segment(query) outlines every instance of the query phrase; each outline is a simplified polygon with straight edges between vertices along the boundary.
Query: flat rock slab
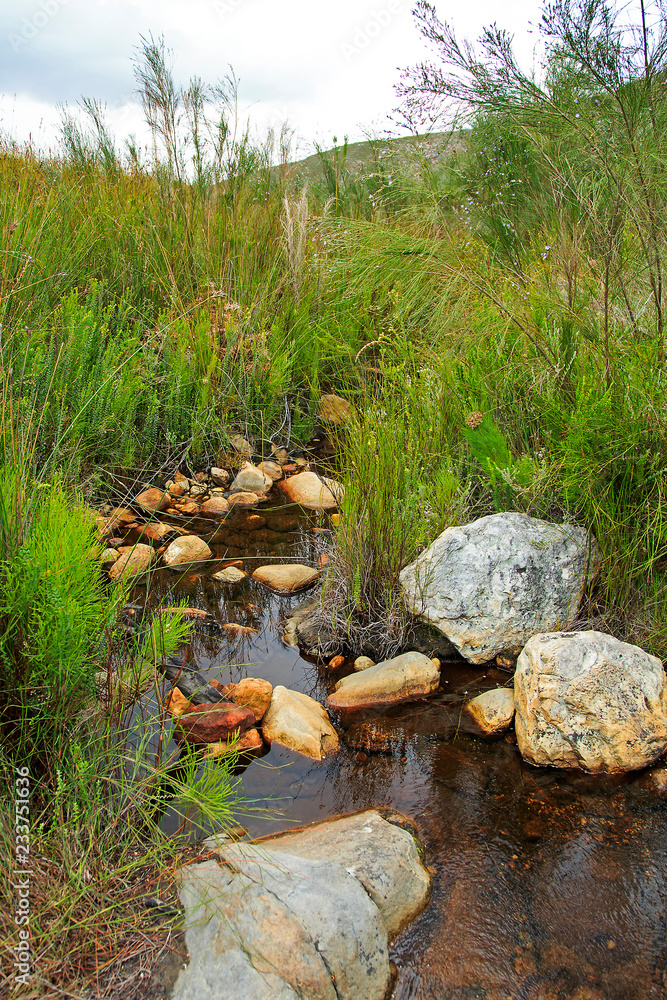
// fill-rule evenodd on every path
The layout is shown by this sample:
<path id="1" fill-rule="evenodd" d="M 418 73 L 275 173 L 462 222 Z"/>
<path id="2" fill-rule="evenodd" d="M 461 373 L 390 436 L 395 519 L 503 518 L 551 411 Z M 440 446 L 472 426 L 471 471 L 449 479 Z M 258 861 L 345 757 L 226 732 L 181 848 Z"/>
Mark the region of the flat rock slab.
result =
<path id="1" fill-rule="evenodd" d="M 328 1000 L 383 1000 L 390 982 L 386 929 L 379 911 L 356 878 L 335 861 L 306 859 L 285 852 L 265 850 L 261 845 L 230 844 L 226 858 L 228 869 L 212 861 L 183 868 L 180 897 L 186 911 L 186 944 L 191 957 L 189 966 L 178 975 L 172 1000 Z"/>
<path id="2" fill-rule="evenodd" d="M 300 692 L 291 690 L 279 685 L 274 688 L 269 707 L 263 719 L 262 725 L 264 738 L 270 742 L 275 742 L 319 760 L 340 748 L 338 736 L 329 719 L 327 712 L 319 702 Z"/>
<path id="3" fill-rule="evenodd" d="M 483 663 L 502 653 L 517 654 L 532 635 L 564 628 L 575 619 L 586 580 L 599 564 L 599 555 L 594 541 L 585 529 L 571 525 L 556 525 L 517 513 L 507 512 L 487 516 L 467 525 L 446 529 L 417 560 L 402 571 L 400 577 L 405 600 L 409 610 L 440 629 L 470 663 Z"/>
<path id="4" fill-rule="evenodd" d="M 274 592 L 280 594 L 290 594 L 313 586 L 319 578 L 319 571 L 305 565 L 293 564 L 280 564 L 260 567 L 252 574 L 252 578 Z"/>
<path id="5" fill-rule="evenodd" d="M 262 840 L 258 846 L 268 852 L 276 850 L 312 859 L 325 858 L 338 863 L 357 878 L 380 911 L 390 940 L 418 915 L 426 904 L 430 891 L 430 876 L 422 864 L 415 840 L 409 830 L 386 820 L 375 810 L 368 810 Z M 214 837 L 206 842 L 213 849 Z"/>
<path id="6" fill-rule="evenodd" d="M 497 736 L 507 731 L 513 719 L 515 711 L 515 702 L 513 689 L 498 688 L 484 692 L 472 699 L 464 705 L 465 710 L 471 717 L 475 727 L 482 736 Z"/>
<path id="7" fill-rule="evenodd" d="M 525 646 L 518 658 L 514 681 L 516 712 L 515 723 L 518 746 L 525 759 L 535 764 L 579 769 L 590 772 L 624 772 L 643 768 L 657 761 L 667 748 L 667 680 L 660 660 L 637 647 L 597 631 L 537 634 Z"/>
<path id="8" fill-rule="evenodd" d="M 282 481 L 278 484 L 282 490 L 291 501 L 309 509 L 326 510 L 336 508 L 342 493 L 342 487 L 334 481 L 322 479 L 313 472 L 302 472 Z"/>
<path id="9" fill-rule="evenodd" d="M 408 652 L 387 661 L 382 662 L 340 680 L 327 700 L 327 706 L 334 711 L 350 711 L 400 703 L 427 696 L 437 690 L 440 678 L 439 669 L 432 660 L 419 652 Z"/>

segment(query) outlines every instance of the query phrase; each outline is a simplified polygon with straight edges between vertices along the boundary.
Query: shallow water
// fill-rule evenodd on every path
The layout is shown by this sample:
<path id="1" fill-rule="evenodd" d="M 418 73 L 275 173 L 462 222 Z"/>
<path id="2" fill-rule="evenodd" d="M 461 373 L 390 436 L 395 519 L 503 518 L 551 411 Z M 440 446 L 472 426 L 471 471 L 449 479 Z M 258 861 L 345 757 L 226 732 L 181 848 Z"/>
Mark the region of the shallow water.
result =
<path id="1" fill-rule="evenodd" d="M 349 731 L 339 754 L 318 763 L 274 744 L 269 753 L 246 768 L 242 780 L 246 797 L 284 813 L 280 819 L 261 813 L 242 820 L 252 837 L 372 806 L 390 806 L 412 819 L 425 848 L 425 861 L 433 875 L 433 895 L 423 914 L 392 944 L 392 958 L 400 970 L 410 970 L 400 1000 L 641 1000 L 667 998 L 667 791 L 657 787 L 664 768 L 620 778 L 578 775 L 526 766 L 511 739 L 488 743 L 466 732 L 460 708 L 468 694 L 509 682 L 508 673 L 454 662 L 443 664 L 441 690 L 433 699 L 397 708 L 371 720 L 374 750 L 360 725 Z M 275 597 L 250 579 L 232 588 L 210 580 L 207 572 L 190 572 L 181 578 L 167 570 L 154 574 L 150 593 L 138 586 L 134 599 L 151 604 L 158 599 L 183 600 L 210 612 L 219 623 L 236 622 L 259 630 L 240 639 L 203 627 L 193 635 L 192 654 L 200 671 L 225 683 L 256 675 L 323 699 L 344 669 L 335 673 L 310 661 L 281 640 L 279 623 L 307 594 L 290 599 Z M 332 543 L 324 516 L 300 513 L 296 530 L 268 536 L 250 532 L 243 547 L 213 550 L 218 558 L 244 558 L 247 571 L 292 555 L 311 565 Z M 269 521 L 278 514 L 294 515 L 294 508 L 258 508 Z"/>

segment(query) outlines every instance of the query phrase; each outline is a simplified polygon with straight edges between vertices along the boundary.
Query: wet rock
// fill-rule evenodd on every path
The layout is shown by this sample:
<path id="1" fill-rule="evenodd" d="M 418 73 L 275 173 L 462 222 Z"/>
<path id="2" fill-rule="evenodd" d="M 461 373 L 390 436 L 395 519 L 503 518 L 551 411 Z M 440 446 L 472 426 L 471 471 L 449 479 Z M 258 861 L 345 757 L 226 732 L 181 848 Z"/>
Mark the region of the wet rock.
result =
<path id="1" fill-rule="evenodd" d="M 194 534 L 179 538 L 170 544 L 163 555 L 165 565 L 173 567 L 203 561 L 211 557 L 212 552 L 207 543 Z"/>
<path id="2" fill-rule="evenodd" d="M 255 717 L 250 710 L 225 701 L 220 701 L 215 704 L 194 705 L 181 713 L 178 719 L 178 726 L 188 743 L 212 743 L 228 740 L 232 735 L 243 732 L 255 726 Z"/>
<path id="3" fill-rule="evenodd" d="M 513 690 L 505 688 L 498 688 L 484 692 L 472 699 L 464 705 L 465 710 L 471 717 L 480 734 L 486 736 L 498 736 L 503 734 L 511 724 L 515 710 Z"/>
<path id="4" fill-rule="evenodd" d="M 352 406 L 346 399 L 334 394 L 326 394 L 321 396 L 318 407 L 317 415 L 321 421 L 340 426 L 348 423 L 352 416 L 353 412 Z"/>
<path id="5" fill-rule="evenodd" d="M 226 741 L 220 741 L 209 744 L 208 752 L 204 757 L 222 757 L 230 753 L 238 754 L 255 753 L 264 750 L 264 743 L 258 729 L 252 728 L 247 730 L 230 743 Z"/>
<path id="6" fill-rule="evenodd" d="M 137 544 L 125 550 L 121 547 L 119 557 L 109 570 L 109 576 L 111 580 L 116 581 L 141 574 L 147 571 L 157 557 L 156 551 L 150 545 Z"/>
<path id="7" fill-rule="evenodd" d="M 213 467 L 210 470 L 210 479 L 216 486 L 225 487 L 229 482 L 231 478 L 230 474 L 224 469 Z"/>
<path id="8" fill-rule="evenodd" d="M 289 500 L 309 509 L 324 510 L 332 509 L 338 506 L 338 501 L 336 497 L 342 489 L 339 484 L 335 484 L 333 480 L 325 481 L 313 472 L 302 472 L 282 481 L 278 484 Z"/>
<path id="9" fill-rule="evenodd" d="M 317 656 L 326 655 L 327 651 L 331 649 L 332 644 L 339 645 L 335 633 L 315 616 L 300 617 L 296 624 L 296 635 L 299 646 L 306 650 L 310 655 Z"/>
<path id="10" fill-rule="evenodd" d="M 328 666 L 333 670 L 337 670 L 344 665 L 345 661 L 345 657 L 339 654 L 332 658 L 329 662 Z"/>
<path id="11" fill-rule="evenodd" d="M 211 579 L 227 584 L 236 584 L 241 582 L 247 578 L 247 574 L 241 570 L 234 566 L 230 566 L 211 575 Z"/>
<path id="12" fill-rule="evenodd" d="M 257 722 L 261 721 L 268 710 L 271 701 L 273 689 L 272 685 L 264 679 L 247 677 L 235 684 L 227 684 L 223 690 L 224 697 L 237 705 L 248 708 L 252 711 Z"/>
<path id="13" fill-rule="evenodd" d="M 288 620 L 284 625 L 282 639 L 289 647 L 298 647 L 298 643 L 296 633 L 296 623 Z"/>
<path id="14" fill-rule="evenodd" d="M 590 772 L 625 772 L 645 767 L 655 762 L 667 749 L 667 680 L 660 660 L 639 648 L 597 631 L 537 634 L 528 642 L 518 658 L 514 681 L 516 708 L 515 726 L 519 748 L 525 759 L 535 764 L 581 769 Z"/>
<path id="15" fill-rule="evenodd" d="M 202 517 L 220 520 L 226 516 L 230 509 L 230 505 L 224 497 L 216 496 L 212 496 L 200 506 L 200 513 Z"/>
<path id="16" fill-rule="evenodd" d="M 232 483 L 230 489 L 237 491 L 244 492 L 265 493 L 271 488 L 273 481 L 269 476 L 264 474 L 261 470 L 250 463 L 246 461 Z"/>
<path id="17" fill-rule="evenodd" d="M 165 707 L 169 713 L 175 717 L 179 717 L 185 711 L 193 706 L 190 700 L 175 686 L 165 700 Z"/>
<path id="18" fill-rule="evenodd" d="M 428 657 L 416 652 L 409 652 L 344 678 L 335 685 L 334 690 L 327 700 L 327 706 L 334 711 L 363 709 L 404 702 L 427 696 L 437 690 L 440 678 L 439 671 Z"/>
<path id="19" fill-rule="evenodd" d="M 247 533 L 254 532 L 261 529 L 266 526 L 266 518 L 262 515 L 255 513 L 238 512 L 235 516 L 233 522 L 230 526 L 232 530 Z"/>
<path id="20" fill-rule="evenodd" d="M 386 820 L 375 810 L 367 810 L 363 812 L 315 824 L 306 828 L 264 839 L 257 845 L 257 850 L 265 850 L 270 858 L 270 852 L 277 851 L 312 860 L 325 859 L 339 864 L 359 881 L 381 913 L 390 941 L 421 912 L 428 898 L 430 890 L 430 877 L 421 862 L 415 841 L 409 830 Z M 230 845 L 221 844 L 224 859 L 231 857 L 233 849 Z M 209 838 L 206 845 L 215 850 L 216 838 Z"/>
<path id="21" fill-rule="evenodd" d="M 282 478 L 283 474 L 282 467 L 276 462 L 268 461 L 264 461 L 259 464 L 257 468 L 274 482 Z"/>
<path id="22" fill-rule="evenodd" d="M 252 455 L 252 446 L 242 435 L 238 434 L 230 435 L 230 443 L 240 456 L 246 459 L 250 459 Z"/>
<path id="23" fill-rule="evenodd" d="M 259 503 L 259 498 L 256 493 L 248 491 L 242 491 L 231 495 L 226 499 L 230 507 L 239 508 L 251 508 L 255 506 Z"/>
<path id="24" fill-rule="evenodd" d="M 355 659 L 354 664 L 354 670 L 358 672 L 366 670 L 376 665 L 374 661 L 370 657 L 364 656 L 360 656 Z"/>
<path id="25" fill-rule="evenodd" d="M 195 517 L 200 515 L 200 505 L 192 500 L 184 500 L 178 504 L 177 511 L 182 516 L 190 516 Z"/>
<path id="26" fill-rule="evenodd" d="M 253 544 L 271 545 L 279 542 L 283 540 L 283 536 L 279 533 L 266 528 L 259 528 L 253 532 L 253 536 L 251 540 Z"/>
<path id="27" fill-rule="evenodd" d="M 290 594 L 310 587 L 316 583 L 319 577 L 318 571 L 307 566 L 296 564 L 264 566 L 259 568 L 252 574 L 252 578 L 274 592 L 281 594 Z"/>
<path id="28" fill-rule="evenodd" d="M 179 530 L 170 525 L 155 521 L 146 524 L 138 525 L 132 532 L 132 541 L 153 545 L 155 547 L 159 547 L 179 537 Z"/>
<path id="29" fill-rule="evenodd" d="M 387 933 L 379 911 L 357 879 L 340 864 L 324 859 L 313 860 L 274 849 L 269 858 L 265 846 L 229 842 L 228 849 L 219 846 L 226 867 L 208 861 L 182 869 L 181 899 L 186 911 L 186 943 L 191 963 L 177 977 L 172 1000 L 306 1000 L 384 1000 L 391 978 L 387 946 Z"/>
<path id="30" fill-rule="evenodd" d="M 474 663 L 486 662 L 500 653 L 517 654 L 533 634 L 563 628 L 575 618 L 586 579 L 599 563 L 599 556 L 594 542 L 585 530 L 576 526 L 551 524 L 519 513 L 507 512 L 484 517 L 470 524 L 446 529 L 416 561 L 401 572 L 400 577 L 406 603 L 411 611 L 437 627 L 447 636 L 466 659 Z"/>
<path id="31" fill-rule="evenodd" d="M 107 570 L 118 560 L 119 554 L 115 548 L 105 548 L 100 555 L 100 562 L 103 568 Z"/>
<path id="32" fill-rule="evenodd" d="M 151 511 L 166 510 L 169 506 L 171 501 L 168 491 L 157 488 L 148 488 L 136 496 L 136 503 Z"/>
<path id="33" fill-rule="evenodd" d="M 274 688 L 270 706 L 263 720 L 263 733 L 265 738 L 271 742 L 276 742 L 318 760 L 339 748 L 338 737 L 323 706 L 318 702 L 306 695 L 279 685 Z"/>
<path id="34" fill-rule="evenodd" d="M 126 508 L 112 508 L 106 517 L 102 516 L 96 518 L 95 524 L 99 532 L 102 537 L 108 537 L 116 533 L 121 534 L 126 527 L 136 522 L 136 516 L 133 511 Z"/>

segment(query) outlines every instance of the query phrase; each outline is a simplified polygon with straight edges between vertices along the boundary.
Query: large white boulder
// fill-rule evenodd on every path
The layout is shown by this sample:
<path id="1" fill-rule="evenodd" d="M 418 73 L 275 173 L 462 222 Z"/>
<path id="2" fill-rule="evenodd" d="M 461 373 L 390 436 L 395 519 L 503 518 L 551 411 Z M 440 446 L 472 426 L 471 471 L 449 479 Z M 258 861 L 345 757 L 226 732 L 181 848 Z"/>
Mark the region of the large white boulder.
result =
<path id="1" fill-rule="evenodd" d="M 590 772 L 624 772 L 642 768 L 655 762 L 667 750 L 667 682 L 661 661 L 640 648 L 596 631 L 539 634 L 530 639 L 518 658 L 514 682 L 516 712 L 515 723 L 518 746 L 525 759 L 534 764 L 581 769 Z"/>
<path id="2" fill-rule="evenodd" d="M 447 528 L 400 576 L 405 600 L 410 610 L 441 630 L 469 662 L 482 663 L 501 653 L 517 654 L 531 636 L 541 632 L 563 629 L 575 618 L 586 581 L 599 563 L 597 545 L 585 529 L 572 525 L 556 525 L 518 513 L 508 512 L 486 516 L 467 525 Z"/>

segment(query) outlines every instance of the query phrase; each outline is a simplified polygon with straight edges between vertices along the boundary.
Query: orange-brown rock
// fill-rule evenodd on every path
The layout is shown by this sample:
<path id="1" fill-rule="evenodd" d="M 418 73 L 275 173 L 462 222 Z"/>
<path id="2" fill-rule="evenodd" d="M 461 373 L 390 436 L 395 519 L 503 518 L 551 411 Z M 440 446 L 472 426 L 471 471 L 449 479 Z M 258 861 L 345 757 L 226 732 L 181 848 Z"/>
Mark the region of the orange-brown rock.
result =
<path id="1" fill-rule="evenodd" d="M 254 580 L 261 583 L 269 589 L 280 594 L 289 594 L 312 586 L 319 577 L 318 571 L 304 565 L 294 564 L 274 565 L 260 567 L 252 575 Z"/>
<path id="2" fill-rule="evenodd" d="M 149 545 L 137 544 L 126 549 L 122 547 L 118 550 L 120 554 L 118 560 L 110 567 L 109 576 L 113 581 L 139 575 L 147 571 L 158 554 Z"/>
<path id="3" fill-rule="evenodd" d="M 272 530 L 282 532 L 287 532 L 297 530 L 299 526 L 299 519 L 296 515 L 284 513 L 267 513 L 267 526 Z"/>
<path id="4" fill-rule="evenodd" d="M 175 686 L 165 700 L 165 707 L 173 716 L 178 717 L 186 710 L 190 708 L 191 704 L 188 698 Z"/>
<path id="5" fill-rule="evenodd" d="M 252 492 L 243 491 L 233 494 L 228 497 L 228 502 L 230 506 L 237 507 L 248 508 L 256 506 L 259 501 L 258 495 Z"/>
<path id="6" fill-rule="evenodd" d="M 158 522 L 152 522 L 145 524 L 135 525 L 126 537 L 126 541 L 133 543 L 139 542 L 146 544 L 150 544 L 156 547 L 163 545 L 179 537 L 179 531 L 172 526 Z"/>
<path id="7" fill-rule="evenodd" d="M 132 525 L 136 523 L 136 516 L 133 511 L 123 508 L 113 508 L 106 517 L 101 515 L 95 519 L 96 528 L 102 537 L 107 537 L 114 534 L 121 535 L 125 533 Z"/>
<path id="8" fill-rule="evenodd" d="M 282 540 L 282 535 L 275 531 L 265 528 L 260 528 L 253 532 L 251 541 L 256 544 L 269 545 L 273 544 Z"/>
<path id="9" fill-rule="evenodd" d="M 145 508 L 152 511 L 165 510 L 170 506 L 171 500 L 168 492 L 159 488 L 151 487 L 138 494 L 136 498 L 136 502 Z"/>
<path id="10" fill-rule="evenodd" d="M 238 739 L 230 745 L 230 743 L 221 741 L 209 744 L 209 752 L 204 756 L 217 758 L 231 753 L 245 754 L 260 751 L 264 748 L 264 743 L 260 734 L 257 729 L 251 728 L 242 733 Z"/>
<path id="11" fill-rule="evenodd" d="M 188 743 L 213 743 L 227 740 L 236 733 L 242 733 L 255 725 L 255 717 L 251 710 L 238 706 L 230 702 L 223 701 L 213 704 L 194 705 L 179 716 L 178 725 Z"/>
<path id="12" fill-rule="evenodd" d="M 259 678 L 248 677 L 235 684 L 229 684 L 220 689 L 224 697 L 235 704 L 249 708 L 253 713 L 257 722 L 261 721 L 269 707 L 271 700 L 273 688 L 269 681 Z"/>
<path id="13" fill-rule="evenodd" d="M 266 518 L 260 514 L 240 512 L 235 518 L 231 527 L 235 530 L 242 532 L 253 532 L 266 526 Z"/>
<path id="14" fill-rule="evenodd" d="M 225 498 L 217 496 L 213 496 L 202 504 L 200 510 L 201 516 L 217 520 L 220 520 L 226 516 L 230 509 L 229 504 Z"/>
<path id="15" fill-rule="evenodd" d="M 200 505 L 190 500 L 182 501 L 178 506 L 178 511 L 181 516 L 198 516 L 200 513 Z"/>
<path id="16" fill-rule="evenodd" d="M 333 509 L 337 507 L 342 488 L 332 480 L 323 480 L 313 472 L 307 471 L 298 474 L 280 482 L 278 485 L 290 500 L 306 508 L 324 510 Z"/>
<path id="17" fill-rule="evenodd" d="M 344 665 L 345 661 L 345 657 L 341 655 L 336 655 L 330 660 L 328 665 L 332 669 L 338 669 Z"/>

